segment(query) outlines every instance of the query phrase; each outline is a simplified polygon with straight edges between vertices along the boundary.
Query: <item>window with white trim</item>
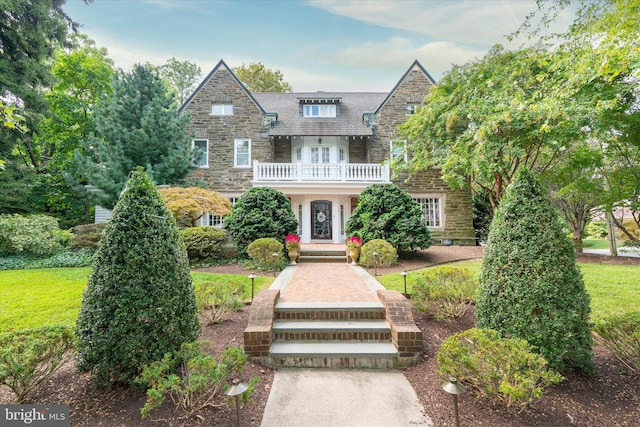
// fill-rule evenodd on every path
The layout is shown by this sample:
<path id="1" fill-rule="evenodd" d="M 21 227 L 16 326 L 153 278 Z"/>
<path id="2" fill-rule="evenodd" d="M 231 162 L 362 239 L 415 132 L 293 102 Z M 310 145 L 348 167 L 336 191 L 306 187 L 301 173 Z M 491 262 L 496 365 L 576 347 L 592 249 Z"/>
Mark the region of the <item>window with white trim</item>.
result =
<path id="1" fill-rule="evenodd" d="M 234 139 L 234 167 L 250 167 L 251 157 L 251 139 Z"/>
<path id="2" fill-rule="evenodd" d="M 407 161 L 406 144 L 406 140 L 400 140 L 396 139 L 390 141 L 390 155 L 392 161 L 398 159 L 401 161 Z"/>
<path id="3" fill-rule="evenodd" d="M 415 198 L 414 200 L 419 204 L 422 211 L 422 216 L 428 227 L 443 227 L 442 216 L 442 204 L 440 198 Z"/>
<path id="4" fill-rule="evenodd" d="M 221 228 L 224 226 L 224 217 L 219 215 L 207 214 L 207 220 L 206 224 L 210 226 Z M 231 202 L 232 206 L 235 206 L 236 202 L 238 201 L 239 197 L 230 197 L 229 200 Z"/>
<path id="5" fill-rule="evenodd" d="M 406 114 L 407 116 L 415 114 L 420 106 L 420 104 L 414 103 L 408 103 L 406 107 Z"/>
<path id="6" fill-rule="evenodd" d="M 233 105 L 230 103 L 213 103 L 212 105 L 211 114 L 214 115 L 233 115 Z"/>
<path id="7" fill-rule="evenodd" d="M 337 108 L 335 104 L 307 104 L 303 106 L 303 117 L 336 117 Z"/>
<path id="8" fill-rule="evenodd" d="M 193 139 L 192 143 L 193 165 L 200 168 L 208 168 L 208 160 L 209 144 L 208 139 Z"/>

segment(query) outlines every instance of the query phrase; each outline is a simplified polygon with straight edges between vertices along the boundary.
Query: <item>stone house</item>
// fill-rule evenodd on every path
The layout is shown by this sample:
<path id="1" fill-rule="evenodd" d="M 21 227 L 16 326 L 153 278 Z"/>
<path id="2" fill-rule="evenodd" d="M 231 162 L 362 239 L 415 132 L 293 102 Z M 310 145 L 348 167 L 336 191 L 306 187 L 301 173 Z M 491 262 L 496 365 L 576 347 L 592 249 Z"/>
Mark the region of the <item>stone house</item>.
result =
<path id="1" fill-rule="evenodd" d="M 408 192 L 423 208 L 425 220 L 436 243 L 475 245 L 471 196 L 469 190 L 452 190 L 442 179 L 438 170 L 433 169 L 407 180 L 405 176 L 392 179 L 388 160 L 399 157 L 402 162 L 407 156 L 402 141 L 396 140 L 397 127 L 417 108 L 435 82 L 418 61 L 414 62 L 389 93 L 356 92 L 251 93 L 222 59 L 180 108 L 179 113 L 191 115 L 190 131 L 194 136 L 192 144 L 198 158 L 189 178 L 204 181 L 209 189 L 217 191 L 234 202 L 251 187 L 268 186 L 279 190 L 288 196 L 299 222 L 299 233 L 303 243 L 342 243 L 345 239 L 345 225 L 357 203 L 359 194 L 367 187 L 376 183 L 394 183 Z M 202 225 L 220 226 L 224 219 L 211 215 L 204 215 Z"/>

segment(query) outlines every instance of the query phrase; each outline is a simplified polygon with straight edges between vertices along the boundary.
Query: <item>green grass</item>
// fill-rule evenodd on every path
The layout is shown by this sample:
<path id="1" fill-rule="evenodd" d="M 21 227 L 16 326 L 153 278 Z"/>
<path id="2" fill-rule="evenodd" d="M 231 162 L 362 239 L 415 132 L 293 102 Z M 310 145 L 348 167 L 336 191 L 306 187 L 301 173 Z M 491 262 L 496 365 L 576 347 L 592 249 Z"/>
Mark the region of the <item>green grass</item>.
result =
<path id="1" fill-rule="evenodd" d="M 74 326 L 79 313 L 82 297 L 82 293 L 85 288 L 91 268 L 63 268 L 12 270 L 0 271 L 0 332 L 12 329 L 20 329 L 55 324 Z M 244 275 L 228 275 L 194 272 L 192 275 L 195 285 L 204 281 L 234 281 L 243 286 L 247 302 L 251 297 L 251 281 Z M 270 286 L 273 281 L 272 277 L 259 276 L 255 280 L 255 293 Z"/>
<path id="2" fill-rule="evenodd" d="M 591 298 L 591 320 L 595 322 L 611 316 L 640 310 L 640 270 L 640 266 L 629 266 L 607 265 L 592 263 L 578 263 L 583 275 L 586 289 Z M 388 289 L 404 292 L 403 277 L 396 273 L 377 277 L 378 281 Z M 480 270 L 481 260 L 471 260 L 452 263 L 447 265 L 463 267 L 473 271 L 477 276 Z M 407 290 L 411 295 L 416 276 L 422 270 L 410 271 L 407 280 Z"/>
<path id="3" fill-rule="evenodd" d="M 607 239 L 584 239 L 582 240 L 583 248 L 594 249 L 609 249 L 609 243 Z M 618 244 L 621 245 L 621 242 Z"/>

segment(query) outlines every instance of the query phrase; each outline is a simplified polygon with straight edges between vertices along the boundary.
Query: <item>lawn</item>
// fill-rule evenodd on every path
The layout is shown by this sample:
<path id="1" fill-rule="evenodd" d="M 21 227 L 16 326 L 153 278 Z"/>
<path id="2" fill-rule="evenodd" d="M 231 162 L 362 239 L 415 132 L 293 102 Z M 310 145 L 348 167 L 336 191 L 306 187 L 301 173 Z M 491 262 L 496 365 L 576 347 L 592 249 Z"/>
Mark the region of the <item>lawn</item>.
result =
<path id="1" fill-rule="evenodd" d="M 91 268 L 63 268 L 10 270 L 0 271 L 0 331 L 41 326 L 51 324 L 62 324 L 74 326 L 79 313 L 82 297 L 82 293 L 85 288 Z M 245 275 L 228 275 L 194 272 L 192 275 L 195 285 L 204 281 L 234 281 L 244 286 L 247 302 L 251 297 L 251 282 Z M 255 279 L 255 293 L 270 286 L 274 278 L 260 276 Z"/>
<path id="2" fill-rule="evenodd" d="M 591 320 L 595 322 L 610 316 L 639 310 L 640 304 L 640 266 L 630 266 L 610 265 L 591 263 L 579 263 L 587 291 L 591 298 Z M 402 277 L 398 273 L 377 277 L 377 280 L 386 287 L 404 293 L 404 285 Z M 448 265 L 468 268 L 477 275 L 480 270 L 481 260 L 471 260 L 452 263 Z M 420 270 L 410 272 L 407 278 L 407 292 L 411 294 L 414 281 Z"/>

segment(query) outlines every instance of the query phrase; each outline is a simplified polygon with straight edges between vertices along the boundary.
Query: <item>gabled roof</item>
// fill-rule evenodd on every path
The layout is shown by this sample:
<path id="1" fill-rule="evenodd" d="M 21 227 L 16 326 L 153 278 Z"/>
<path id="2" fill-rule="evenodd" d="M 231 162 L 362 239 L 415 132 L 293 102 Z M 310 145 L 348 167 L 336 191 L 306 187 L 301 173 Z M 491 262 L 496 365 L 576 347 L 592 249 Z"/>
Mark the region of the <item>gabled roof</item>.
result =
<path id="1" fill-rule="evenodd" d="M 372 135 L 372 129 L 365 126 L 362 119 L 363 112 L 372 112 L 385 97 L 386 93 L 364 92 L 295 92 L 293 93 L 255 93 L 254 96 L 266 111 L 277 112 L 278 118 L 277 125 L 269 131 L 270 135 L 280 136 L 293 135 L 317 135 L 338 136 L 342 135 L 355 136 L 363 136 Z M 300 113 L 300 102 L 307 100 L 340 100 L 340 114 L 336 117 L 303 117 Z"/>
<path id="2" fill-rule="evenodd" d="M 227 70 L 230 74 L 244 91 L 251 100 L 256 104 L 264 115 L 265 111 L 260 104 L 253 95 L 239 79 L 228 65 L 221 59 L 218 63 L 206 77 L 202 81 L 199 85 L 180 107 L 178 111 L 179 114 L 183 112 L 184 109 L 193 99 L 200 91 L 217 71 L 222 67 Z"/>
<path id="3" fill-rule="evenodd" d="M 424 74 L 431 83 L 435 85 L 435 81 L 432 77 L 424 68 L 417 59 L 413 63 L 403 75 L 398 82 L 374 111 L 377 114 L 382 107 L 387 101 L 395 92 L 402 83 L 409 73 L 413 71 L 416 68 Z"/>

